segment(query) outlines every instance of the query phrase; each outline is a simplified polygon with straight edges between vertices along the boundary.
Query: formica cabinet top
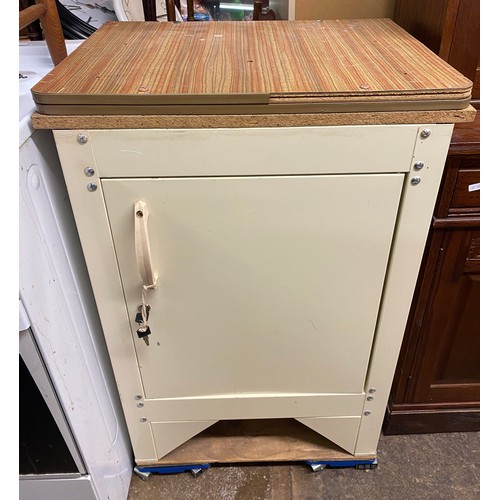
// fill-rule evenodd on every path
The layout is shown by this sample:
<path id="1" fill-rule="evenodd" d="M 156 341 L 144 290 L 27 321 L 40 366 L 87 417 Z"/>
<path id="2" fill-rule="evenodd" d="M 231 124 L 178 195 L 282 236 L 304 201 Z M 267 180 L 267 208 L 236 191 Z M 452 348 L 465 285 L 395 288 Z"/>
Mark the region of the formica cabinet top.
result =
<path id="1" fill-rule="evenodd" d="M 466 110 L 469 104 L 472 82 L 466 78 L 389 19 L 359 20 L 158 23 L 154 22 L 113 22 L 105 24 L 33 88 L 32 92 L 39 114 L 60 116 L 91 115 L 217 115 L 351 113 Z"/>

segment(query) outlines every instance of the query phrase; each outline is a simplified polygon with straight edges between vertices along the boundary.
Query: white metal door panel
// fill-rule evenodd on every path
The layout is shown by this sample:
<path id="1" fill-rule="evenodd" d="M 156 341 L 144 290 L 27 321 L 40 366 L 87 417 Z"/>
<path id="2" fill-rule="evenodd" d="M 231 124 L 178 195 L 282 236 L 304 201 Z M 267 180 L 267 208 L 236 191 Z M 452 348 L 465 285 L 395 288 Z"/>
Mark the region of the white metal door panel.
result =
<path id="1" fill-rule="evenodd" d="M 403 179 L 403 174 L 346 175 L 135 179 L 103 179 L 102 184 L 143 384 L 147 399 L 204 397 L 218 395 L 266 394 L 287 395 L 362 393 Z M 134 246 L 134 203 L 139 200 L 145 201 L 149 209 L 149 234 L 154 268 L 158 275 L 158 287 L 147 294 L 151 310 L 149 322 L 152 331 L 149 348 L 136 334 L 135 316 L 141 299 L 141 279 L 137 270 Z"/>
<path id="2" fill-rule="evenodd" d="M 96 169 L 103 178 L 120 177 L 199 176 L 238 175 L 282 175 L 343 174 L 405 172 L 410 170 L 417 129 L 417 125 L 382 125 L 374 126 L 275 127 L 261 128 L 144 129 L 98 130 L 85 131 L 91 142 Z M 73 134 L 77 131 L 60 131 L 59 134 Z"/>
<path id="3" fill-rule="evenodd" d="M 156 422 L 165 421 L 190 421 L 194 418 L 205 421 L 274 418 L 290 418 L 291 416 L 299 418 L 326 417 L 360 416 L 365 398 L 364 394 L 339 394 L 293 393 L 289 392 L 281 393 L 268 391 L 264 393 L 229 393 L 221 395 L 155 399 L 146 399 L 149 420 Z"/>

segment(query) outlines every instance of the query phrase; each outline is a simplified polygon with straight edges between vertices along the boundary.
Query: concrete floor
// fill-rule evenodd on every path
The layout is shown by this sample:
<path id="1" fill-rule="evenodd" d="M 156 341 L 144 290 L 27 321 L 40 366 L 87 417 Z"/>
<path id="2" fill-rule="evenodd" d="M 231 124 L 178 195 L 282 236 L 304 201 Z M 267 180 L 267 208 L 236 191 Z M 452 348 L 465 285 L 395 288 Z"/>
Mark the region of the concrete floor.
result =
<path id="1" fill-rule="evenodd" d="M 398 436 L 382 436 L 379 443 L 378 458 L 379 465 L 376 470 L 360 471 L 353 469 L 328 469 L 315 473 L 303 464 L 266 464 L 237 466 L 227 465 L 213 466 L 195 478 L 189 473 L 170 475 L 153 475 L 148 482 L 133 474 L 128 500 L 264 500 L 375 499 L 402 500 L 452 499 L 469 500 L 479 499 L 479 433 L 451 433 Z"/>

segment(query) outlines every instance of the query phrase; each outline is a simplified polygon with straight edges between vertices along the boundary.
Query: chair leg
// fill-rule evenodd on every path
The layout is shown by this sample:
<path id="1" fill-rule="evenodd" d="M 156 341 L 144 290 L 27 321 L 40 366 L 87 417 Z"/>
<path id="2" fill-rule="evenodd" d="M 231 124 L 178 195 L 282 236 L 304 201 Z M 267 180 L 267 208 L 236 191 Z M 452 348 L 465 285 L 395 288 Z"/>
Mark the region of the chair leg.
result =
<path id="1" fill-rule="evenodd" d="M 194 15 L 194 0 L 187 0 L 187 21 L 193 21 L 195 20 Z"/>
<path id="2" fill-rule="evenodd" d="M 144 15 L 145 21 L 157 21 L 156 4 L 155 0 L 142 0 Z"/>
<path id="3" fill-rule="evenodd" d="M 253 12 L 253 20 L 259 20 L 262 13 L 263 4 L 262 0 L 256 0 L 254 1 Z"/>
<path id="4" fill-rule="evenodd" d="M 63 59 L 67 57 L 67 53 L 65 41 L 59 16 L 55 0 L 36 0 L 36 4 L 41 4 L 45 5 L 46 9 L 45 13 L 40 16 L 40 22 L 50 55 L 55 65 L 59 64 Z"/>
<path id="5" fill-rule="evenodd" d="M 167 18 L 168 21 L 172 22 L 176 21 L 175 5 L 174 0 L 166 0 Z"/>
<path id="6" fill-rule="evenodd" d="M 253 16 L 253 20 L 275 20 L 276 16 L 274 11 L 268 8 L 269 2 L 266 2 L 266 12 L 263 12 L 264 8 L 264 4 L 263 0 L 255 0 L 254 3 Z"/>

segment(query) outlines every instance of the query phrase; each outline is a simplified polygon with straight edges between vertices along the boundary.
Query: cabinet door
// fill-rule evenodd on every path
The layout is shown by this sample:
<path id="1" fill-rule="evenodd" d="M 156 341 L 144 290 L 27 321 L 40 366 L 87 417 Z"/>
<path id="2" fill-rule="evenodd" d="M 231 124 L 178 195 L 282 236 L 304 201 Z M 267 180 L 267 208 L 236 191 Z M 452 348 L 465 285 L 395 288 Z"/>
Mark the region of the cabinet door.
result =
<path id="1" fill-rule="evenodd" d="M 404 175 L 399 174 L 361 175 L 266 176 L 116 179 L 103 179 L 102 184 L 133 337 L 146 399 L 236 397 L 243 394 L 294 396 L 295 405 L 302 395 L 362 394 Z M 157 288 L 148 292 L 147 300 L 151 307 L 149 323 L 152 332 L 149 346 L 135 335 L 138 326 L 134 321 L 141 298 L 141 279 L 137 269 L 134 244 L 134 204 L 139 200 L 146 202 L 149 210 L 148 228 L 153 266 L 158 276 Z M 294 416 L 292 400 L 291 405 L 281 416 Z M 239 417 L 225 415 L 222 408 L 220 418 Z"/>
<path id="2" fill-rule="evenodd" d="M 407 399 L 414 403 L 462 403 L 465 407 L 469 402 L 477 405 L 479 401 L 480 363 L 480 326 L 479 309 L 480 290 L 479 259 L 480 237 L 478 229 L 446 229 L 434 231 L 433 239 L 440 240 L 440 255 L 434 278 L 430 296 L 423 320 L 420 347 L 416 353 L 412 368 L 412 378 L 417 382 L 408 388 Z"/>

